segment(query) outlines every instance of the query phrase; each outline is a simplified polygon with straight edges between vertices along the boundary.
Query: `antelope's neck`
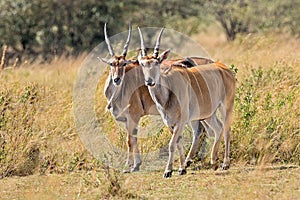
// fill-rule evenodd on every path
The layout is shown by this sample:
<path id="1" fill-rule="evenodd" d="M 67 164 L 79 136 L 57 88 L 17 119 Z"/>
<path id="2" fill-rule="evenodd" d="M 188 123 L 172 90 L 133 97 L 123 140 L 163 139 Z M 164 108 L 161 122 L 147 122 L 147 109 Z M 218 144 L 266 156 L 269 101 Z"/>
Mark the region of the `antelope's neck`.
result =
<path id="1" fill-rule="evenodd" d="M 156 84 L 155 87 L 148 87 L 149 91 L 150 94 L 155 103 L 162 107 L 164 107 L 168 101 L 169 94 L 170 92 L 166 86 L 167 85 L 162 84 L 161 80 L 160 79 L 160 84 Z"/>
<path id="2" fill-rule="evenodd" d="M 110 73 L 109 76 L 106 80 L 106 82 L 104 88 L 104 93 L 107 99 L 110 99 L 112 95 L 113 91 L 112 79 Z"/>

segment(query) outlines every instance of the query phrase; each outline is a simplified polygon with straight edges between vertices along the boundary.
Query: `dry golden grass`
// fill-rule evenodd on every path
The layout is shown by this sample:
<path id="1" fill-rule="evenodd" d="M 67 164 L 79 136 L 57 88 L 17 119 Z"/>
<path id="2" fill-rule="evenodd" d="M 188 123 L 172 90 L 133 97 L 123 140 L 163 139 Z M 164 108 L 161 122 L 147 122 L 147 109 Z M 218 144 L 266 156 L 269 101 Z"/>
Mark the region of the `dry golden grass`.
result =
<path id="1" fill-rule="evenodd" d="M 207 170 L 193 171 L 184 176 L 175 176 L 170 179 L 162 179 L 162 172 L 153 172 L 119 175 L 122 192 L 114 196 L 109 193 L 108 184 L 99 172 L 84 172 L 60 174 L 50 174 L 45 176 L 33 175 L 25 177 L 16 177 L 6 178 L 0 181 L 1 195 L 1 199 L 99 199 L 195 199 L 280 199 L 284 200 L 299 199 L 300 195 L 299 178 L 300 178 L 299 167 L 287 166 L 274 166 L 261 168 L 257 168 L 241 166 L 233 166 L 230 170 L 226 172 Z"/>
<path id="2" fill-rule="evenodd" d="M 1 119 L 1 141 L 4 142 L 2 155 L 6 155 L 1 160 L 0 168 L 2 177 L 8 174 L 21 174 L 17 168 L 19 164 L 21 169 L 27 163 L 31 163 L 35 165 L 36 171 L 45 172 L 61 172 L 70 170 L 84 164 L 83 160 L 90 159 L 76 132 L 72 112 L 72 96 L 74 80 L 79 66 L 83 59 L 83 57 L 76 59 L 68 59 L 58 60 L 54 63 L 38 65 L 25 66 L 15 70 L 9 69 L 2 71 L 0 75 L 1 97 L 3 100 L 1 103 L 1 113 L 3 117 Z M 27 155 L 32 151 L 36 151 L 38 162 L 30 162 L 31 158 Z M 31 174 L 35 172 L 29 172 L 24 174 Z"/>
<path id="3" fill-rule="evenodd" d="M 260 34 L 260 33 L 243 36 L 238 37 L 234 42 L 226 42 L 226 37 L 220 28 L 216 27 L 212 27 L 204 32 L 193 36 L 193 39 L 203 46 L 209 53 L 212 59 L 223 62 L 227 64 L 233 64 L 239 68 L 239 77 L 243 78 L 243 77 L 248 75 L 250 69 L 261 67 L 266 68 L 272 68 L 277 62 L 284 62 L 293 67 L 298 75 L 300 74 L 300 66 L 299 68 L 300 58 L 299 54 L 300 50 L 300 38 L 294 38 L 287 34 L 269 33 Z"/>
<path id="4" fill-rule="evenodd" d="M 178 177 L 176 174 L 169 180 L 162 179 L 163 165 L 159 172 L 149 172 L 123 175 L 113 171 L 108 172 L 88 153 L 77 134 L 73 120 L 72 102 L 73 85 L 79 67 L 85 56 L 74 59 L 58 59 L 49 64 L 25 64 L 19 68 L 0 71 L 0 174 L 2 178 L 0 182 L 1 199 L 118 199 L 136 198 L 153 199 L 170 198 L 174 199 L 189 198 L 212 199 L 300 199 L 299 177 L 300 153 L 300 86 L 300 44 L 299 39 L 277 34 L 262 35 L 258 34 L 239 38 L 233 42 L 226 42 L 220 30 L 214 28 L 209 36 L 205 33 L 193 36 L 208 50 L 214 60 L 219 60 L 238 70 L 237 75 L 237 92 L 232 137 L 232 159 L 233 167 L 227 172 L 214 172 L 210 170 L 189 171 L 187 176 Z M 119 135 L 119 130 L 108 112 L 104 114 L 106 101 L 100 88 L 96 95 L 100 98 L 96 103 L 96 111 L 112 141 L 124 147 L 124 133 Z M 153 137 L 153 141 L 143 141 L 144 146 L 158 144 Z M 283 167 L 270 167 L 266 170 L 265 165 L 283 164 Z M 105 77 L 98 77 L 101 79 L 99 88 L 103 87 Z M 296 168 L 285 168 L 292 163 Z M 221 146 L 220 159 L 223 154 Z M 254 170 L 252 164 L 257 165 Z M 26 176 L 19 177 L 13 175 Z"/>

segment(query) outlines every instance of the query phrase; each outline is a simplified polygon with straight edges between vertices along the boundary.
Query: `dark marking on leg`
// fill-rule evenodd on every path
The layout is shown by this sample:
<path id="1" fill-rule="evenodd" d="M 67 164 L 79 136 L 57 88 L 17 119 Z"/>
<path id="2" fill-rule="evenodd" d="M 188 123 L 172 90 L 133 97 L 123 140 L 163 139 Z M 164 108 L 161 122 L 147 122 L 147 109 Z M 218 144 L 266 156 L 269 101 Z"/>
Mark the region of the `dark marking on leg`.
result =
<path id="1" fill-rule="evenodd" d="M 189 166 L 193 163 L 192 162 L 191 160 L 188 160 L 185 165 L 186 168 L 191 167 Z"/>
<path id="2" fill-rule="evenodd" d="M 219 166 L 218 161 L 218 159 L 219 161 L 218 156 L 214 164 L 211 164 L 211 168 L 216 171 L 217 170 Z"/>
<path id="3" fill-rule="evenodd" d="M 139 171 L 140 167 L 142 163 L 141 161 L 140 163 L 138 163 L 133 167 L 131 168 L 131 172 L 135 172 Z"/>
<path id="4" fill-rule="evenodd" d="M 133 136 L 137 136 L 137 132 L 138 132 L 137 128 L 134 128 L 132 134 Z"/>
<path id="5" fill-rule="evenodd" d="M 230 166 L 227 164 L 223 163 L 222 168 L 222 170 L 228 170 Z"/>
<path id="6" fill-rule="evenodd" d="M 198 122 L 197 133 L 196 133 L 198 136 L 203 132 L 204 128 L 201 122 L 201 121 Z"/>
<path id="7" fill-rule="evenodd" d="M 124 173 L 130 173 L 132 171 L 128 169 L 121 171 Z"/>
<path id="8" fill-rule="evenodd" d="M 179 136 L 176 142 L 179 143 L 182 138 L 182 136 Z"/>
<path id="9" fill-rule="evenodd" d="M 179 169 L 178 172 L 179 175 L 183 175 L 187 174 L 187 173 L 186 169 Z"/>
<path id="10" fill-rule="evenodd" d="M 172 174 L 172 171 L 166 171 L 168 172 L 164 172 L 164 174 L 163 178 L 171 178 Z"/>
<path id="11" fill-rule="evenodd" d="M 212 164 L 211 167 L 215 172 L 218 168 L 218 163 L 214 163 L 216 164 Z"/>
<path id="12" fill-rule="evenodd" d="M 169 131 L 173 134 L 174 129 L 175 125 L 171 125 L 170 127 L 169 125 Z"/>

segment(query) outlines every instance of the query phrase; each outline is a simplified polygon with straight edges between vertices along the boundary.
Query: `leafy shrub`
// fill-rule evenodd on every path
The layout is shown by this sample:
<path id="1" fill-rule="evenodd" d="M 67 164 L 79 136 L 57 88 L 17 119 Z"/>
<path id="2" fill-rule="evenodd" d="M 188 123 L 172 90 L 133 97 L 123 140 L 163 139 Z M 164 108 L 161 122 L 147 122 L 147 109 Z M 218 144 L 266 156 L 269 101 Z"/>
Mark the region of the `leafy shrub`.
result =
<path id="1" fill-rule="evenodd" d="M 236 90 L 235 107 L 235 117 L 233 125 L 233 134 L 232 139 L 233 143 L 232 150 L 232 155 L 233 159 L 255 164 L 264 162 L 271 163 L 275 162 L 284 163 L 293 163 L 300 164 L 299 133 L 299 118 L 300 114 L 299 107 L 299 89 L 300 77 L 294 75 L 297 74 L 292 66 L 287 66 L 283 63 L 278 62 L 272 69 L 252 69 L 249 76 L 240 82 Z"/>

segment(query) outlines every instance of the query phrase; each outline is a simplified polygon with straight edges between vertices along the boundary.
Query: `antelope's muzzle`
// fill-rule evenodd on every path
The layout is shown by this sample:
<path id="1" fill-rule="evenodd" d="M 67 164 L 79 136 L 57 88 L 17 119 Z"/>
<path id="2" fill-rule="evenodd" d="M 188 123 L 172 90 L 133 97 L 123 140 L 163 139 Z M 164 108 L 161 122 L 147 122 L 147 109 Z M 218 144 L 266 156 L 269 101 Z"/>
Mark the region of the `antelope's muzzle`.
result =
<path id="1" fill-rule="evenodd" d="M 145 85 L 147 86 L 151 86 L 151 87 L 155 86 L 155 81 L 154 83 L 153 79 L 149 78 L 149 79 L 145 81 Z"/>
<path id="2" fill-rule="evenodd" d="M 114 83 L 114 84 L 119 85 L 121 82 L 121 78 L 119 77 L 117 77 L 113 79 Z"/>

